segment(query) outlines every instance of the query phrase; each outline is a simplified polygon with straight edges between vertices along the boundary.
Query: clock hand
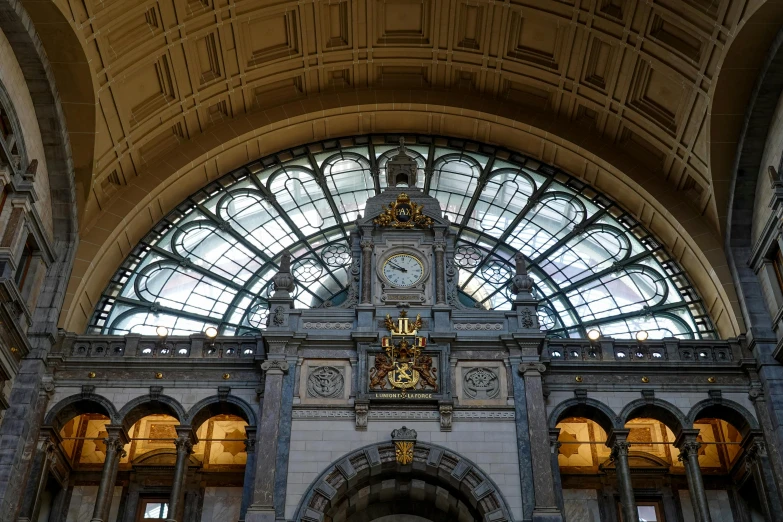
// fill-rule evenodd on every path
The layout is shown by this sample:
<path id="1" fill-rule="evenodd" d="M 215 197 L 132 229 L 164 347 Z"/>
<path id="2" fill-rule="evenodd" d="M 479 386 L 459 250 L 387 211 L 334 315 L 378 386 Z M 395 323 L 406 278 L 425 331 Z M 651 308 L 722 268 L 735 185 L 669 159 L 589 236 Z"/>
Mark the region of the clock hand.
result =
<path id="1" fill-rule="evenodd" d="M 402 272 L 407 272 L 407 269 L 404 268 L 397 265 L 393 263 L 388 263 L 391 267 L 401 271 Z"/>

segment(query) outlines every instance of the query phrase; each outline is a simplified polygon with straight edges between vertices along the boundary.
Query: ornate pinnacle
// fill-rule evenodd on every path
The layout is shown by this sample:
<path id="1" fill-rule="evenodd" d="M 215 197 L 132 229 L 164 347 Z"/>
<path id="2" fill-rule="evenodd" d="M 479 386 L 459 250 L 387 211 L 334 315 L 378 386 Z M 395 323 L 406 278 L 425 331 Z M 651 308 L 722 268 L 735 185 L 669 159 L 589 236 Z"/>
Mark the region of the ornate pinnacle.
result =
<path id="1" fill-rule="evenodd" d="M 278 272 L 273 277 L 273 281 L 275 292 L 272 297 L 287 299 L 291 297 L 290 294 L 295 288 L 295 284 L 294 279 L 291 273 L 291 253 L 287 250 L 282 253 L 280 265 Z"/>
<path id="2" fill-rule="evenodd" d="M 527 274 L 526 262 L 524 256 L 520 251 L 515 256 L 516 273 L 512 280 L 512 291 L 517 294 L 516 300 L 525 300 L 532 299 L 533 279 Z"/>

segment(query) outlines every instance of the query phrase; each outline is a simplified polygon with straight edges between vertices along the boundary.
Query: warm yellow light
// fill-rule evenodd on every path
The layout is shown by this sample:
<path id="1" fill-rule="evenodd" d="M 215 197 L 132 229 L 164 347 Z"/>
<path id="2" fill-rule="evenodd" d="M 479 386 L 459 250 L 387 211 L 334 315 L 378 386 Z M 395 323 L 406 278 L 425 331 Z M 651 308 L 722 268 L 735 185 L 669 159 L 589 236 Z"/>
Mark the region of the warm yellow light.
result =
<path id="1" fill-rule="evenodd" d="M 645 330 L 641 330 L 636 333 L 636 337 L 637 341 L 642 342 L 646 341 L 648 339 L 649 333 Z"/>
<path id="2" fill-rule="evenodd" d="M 598 340 L 601 336 L 601 332 L 597 329 L 592 329 L 587 332 L 587 334 L 588 338 L 593 341 L 594 341 Z"/>
<path id="3" fill-rule="evenodd" d="M 206 328 L 204 332 L 207 337 L 211 339 L 215 338 L 218 334 L 218 329 L 212 326 Z"/>
<path id="4" fill-rule="evenodd" d="M 157 327 L 156 328 L 156 332 L 159 337 L 165 337 L 168 335 L 169 331 L 167 327 L 163 326 L 159 326 Z"/>

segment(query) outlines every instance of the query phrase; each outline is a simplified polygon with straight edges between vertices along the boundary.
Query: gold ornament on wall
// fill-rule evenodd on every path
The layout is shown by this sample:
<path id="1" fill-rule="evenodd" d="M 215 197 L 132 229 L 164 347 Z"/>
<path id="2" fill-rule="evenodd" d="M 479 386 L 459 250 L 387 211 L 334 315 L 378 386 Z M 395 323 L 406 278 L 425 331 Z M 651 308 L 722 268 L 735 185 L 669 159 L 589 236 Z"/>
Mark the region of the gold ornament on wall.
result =
<path id="1" fill-rule="evenodd" d="M 581 383 L 583 380 L 582 376 L 576 376 L 575 379 L 576 382 Z"/>
<path id="2" fill-rule="evenodd" d="M 94 378 L 96 377 L 96 373 L 92 371 L 91 371 L 87 373 L 88 378 Z"/>
<path id="3" fill-rule="evenodd" d="M 713 384 L 711 383 L 716 383 L 716 378 L 712 376 L 711 376 L 707 378 L 707 382 Z"/>
<path id="4" fill-rule="evenodd" d="M 383 212 L 376 218 L 372 221 L 377 225 L 382 226 L 391 226 L 395 228 L 410 229 L 417 226 L 421 228 L 430 228 L 433 224 L 433 220 L 422 213 L 422 205 L 411 202 L 409 196 L 404 193 L 400 193 L 396 200 L 388 206 L 383 206 Z"/>
<path id="5" fill-rule="evenodd" d="M 157 379 L 161 379 L 163 378 L 163 374 L 160 372 L 156 372 L 155 374 L 155 378 Z"/>
<path id="6" fill-rule="evenodd" d="M 410 464 L 413 460 L 413 453 L 414 443 L 405 441 L 403 442 L 395 442 L 395 448 L 396 458 L 397 462 L 403 465 Z"/>
<path id="7" fill-rule="evenodd" d="M 650 380 L 647 376 L 643 376 L 641 379 L 641 382 L 644 383 L 649 383 L 650 381 Z"/>
<path id="8" fill-rule="evenodd" d="M 231 375 L 228 373 L 224 373 L 222 377 L 225 381 L 226 380 L 230 379 Z"/>

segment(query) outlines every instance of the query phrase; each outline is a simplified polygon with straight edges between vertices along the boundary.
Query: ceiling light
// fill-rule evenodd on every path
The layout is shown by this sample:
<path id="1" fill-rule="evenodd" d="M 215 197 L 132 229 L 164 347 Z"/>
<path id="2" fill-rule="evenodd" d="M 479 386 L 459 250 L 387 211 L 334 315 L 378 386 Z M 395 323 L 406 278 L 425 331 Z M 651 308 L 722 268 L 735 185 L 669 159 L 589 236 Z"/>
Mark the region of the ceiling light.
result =
<path id="1" fill-rule="evenodd" d="M 210 326 L 206 328 L 204 332 L 207 337 L 211 339 L 215 338 L 218 334 L 218 330 L 215 326 Z"/>
<path id="2" fill-rule="evenodd" d="M 157 326 L 155 331 L 159 337 L 166 337 L 169 333 L 169 331 L 167 327 L 163 326 Z"/>
<path id="3" fill-rule="evenodd" d="M 640 342 L 643 342 L 647 340 L 649 335 L 648 331 L 644 330 L 641 330 L 636 333 L 636 340 Z"/>
<path id="4" fill-rule="evenodd" d="M 597 329 L 592 329 L 587 332 L 587 334 L 588 338 L 592 341 L 594 341 L 598 340 L 601 336 L 601 332 Z"/>

